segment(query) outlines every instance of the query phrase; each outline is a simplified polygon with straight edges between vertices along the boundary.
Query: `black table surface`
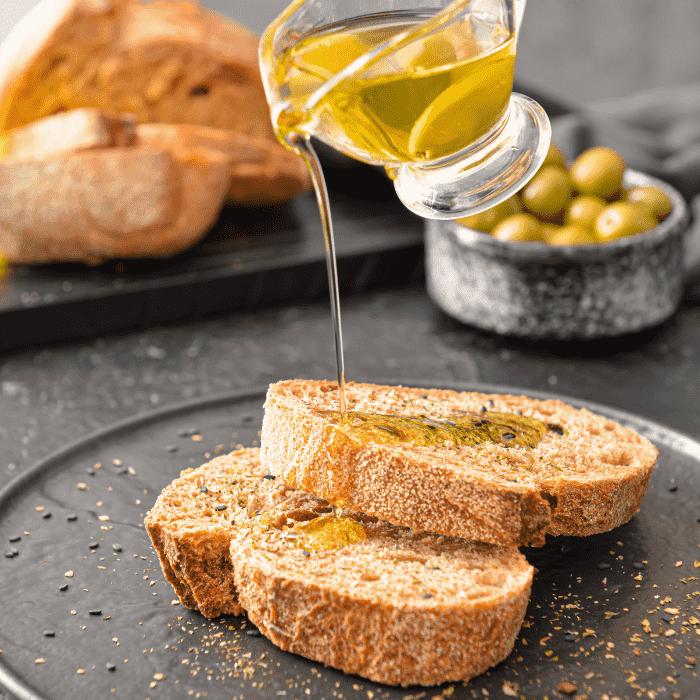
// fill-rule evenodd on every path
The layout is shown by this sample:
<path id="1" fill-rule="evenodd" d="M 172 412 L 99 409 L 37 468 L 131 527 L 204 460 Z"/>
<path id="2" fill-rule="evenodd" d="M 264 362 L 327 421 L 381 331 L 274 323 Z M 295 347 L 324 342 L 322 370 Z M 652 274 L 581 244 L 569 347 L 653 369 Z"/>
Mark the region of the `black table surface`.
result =
<path id="1" fill-rule="evenodd" d="M 328 303 L 319 301 L 224 315 L 204 320 L 109 336 L 91 341 L 27 349 L 3 355 L 0 360 L 0 486 L 49 453 L 102 426 L 165 405 L 294 376 L 332 377 L 334 373 Z M 572 395 L 634 412 L 700 438 L 700 284 L 691 285 L 678 315 L 658 329 L 637 336 L 591 344 L 531 344 L 481 333 L 453 322 L 434 307 L 420 285 L 345 296 L 344 307 L 348 376 L 355 379 L 392 378 L 397 382 L 428 381 L 435 383 L 454 381 L 495 383 Z"/>

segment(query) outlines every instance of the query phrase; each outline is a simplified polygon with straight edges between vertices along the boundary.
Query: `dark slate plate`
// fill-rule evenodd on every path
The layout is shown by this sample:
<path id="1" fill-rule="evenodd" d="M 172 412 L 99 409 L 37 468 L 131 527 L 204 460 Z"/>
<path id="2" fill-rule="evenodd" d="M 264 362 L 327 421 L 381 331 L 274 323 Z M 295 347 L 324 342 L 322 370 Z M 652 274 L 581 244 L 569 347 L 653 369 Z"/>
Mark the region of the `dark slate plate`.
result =
<path id="1" fill-rule="evenodd" d="M 34 466 L 0 494 L 0 540 L 13 558 L 0 557 L 0 683 L 21 698 L 304 698 L 400 698 L 411 692 L 379 686 L 279 651 L 249 627 L 243 618 L 209 622 L 173 602 L 174 594 L 164 580 L 141 524 L 144 514 L 162 488 L 184 467 L 201 463 L 209 452 L 256 442 L 261 419 L 263 391 L 253 391 L 188 404 L 130 420 L 86 438 Z M 526 553 L 539 570 L 525 625 L 511 657 L 497 668 L 469 684 L 429 690 L 427 698 L 446 691 L 456 698 L 519 696 L 556 696 L 565 680 L 589 697 L 697 697 L 700 642 L 700 522 L 700 443 L 648 421 L 607 408 L 592 407 L 648 435 L 661 449 L 661 460 L 642 511 L 631 523 L 615 532 L 586 539 L 552 539 L 545 548 Z M 504 388 L 474 387 L 492 391 Z"/>

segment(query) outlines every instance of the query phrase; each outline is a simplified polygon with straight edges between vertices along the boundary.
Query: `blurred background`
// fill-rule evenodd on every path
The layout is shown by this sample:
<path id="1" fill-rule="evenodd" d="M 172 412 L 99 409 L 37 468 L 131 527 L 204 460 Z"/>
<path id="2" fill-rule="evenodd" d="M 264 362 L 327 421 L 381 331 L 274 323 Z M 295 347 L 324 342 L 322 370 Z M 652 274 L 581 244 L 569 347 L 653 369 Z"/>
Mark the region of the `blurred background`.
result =
<path id="1" fill-rule="evenodd" d="M 700 73 L 700 43 L 697 39 L 700 22 L 700 3 L 695 0 L 614 0 L 529 0 L 518 60 L 519 77 L 529 85 L 575 104 L 625 95 L 656 87 L 680 84 L 697 80 Z M 205 0 L 203 4 L 230 16 L 259 32 L 288 4 L 285 0 Z M 33 4 L 36 0 L 3 0 L 0 4 L 0 39 Z"/>

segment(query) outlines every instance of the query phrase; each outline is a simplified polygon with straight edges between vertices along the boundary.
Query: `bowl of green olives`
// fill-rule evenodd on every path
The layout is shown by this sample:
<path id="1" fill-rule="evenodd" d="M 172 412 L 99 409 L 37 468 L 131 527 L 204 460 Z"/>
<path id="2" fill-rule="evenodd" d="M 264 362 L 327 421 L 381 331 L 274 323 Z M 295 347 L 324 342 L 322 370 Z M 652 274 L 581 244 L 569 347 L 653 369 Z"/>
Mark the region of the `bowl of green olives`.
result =
<path id="1" fill-rule="evenodd" d="M 671 316 L 681 302 L 685 237 L 688 230 L 688 211 L 682 196 L 666 182 L 627 167 L 623 158 L 611 148 L 594 148 L 583 152 L 569 166 L 560 150 L 552 146 L 541 169 L 517 195 L 479 214 L 458 221 L 426 221 L 426 272 L 428 292 L 435 303 L 451 316 L 463 322 L 498 333 L 538 339 L 590 339 L 622 335 L 658 325 Z"/>

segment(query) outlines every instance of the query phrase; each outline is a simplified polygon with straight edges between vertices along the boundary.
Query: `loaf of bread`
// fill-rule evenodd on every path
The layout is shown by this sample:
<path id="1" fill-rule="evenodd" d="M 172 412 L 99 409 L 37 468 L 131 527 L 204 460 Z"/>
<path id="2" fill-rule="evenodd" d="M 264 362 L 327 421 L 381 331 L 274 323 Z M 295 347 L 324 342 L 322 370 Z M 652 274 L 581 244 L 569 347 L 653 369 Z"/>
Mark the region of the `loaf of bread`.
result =
<path id="1" fill-rule="evenodd" d="M 262 434 L 262 462 L 292 487 L 308 491 L 338 506 L 348 507 L 412 529 L 507 545 L 543 544 L 545 534 L 583 536 L 608 531 L 628 521 L 639 510 L 659 452 L 647 439 L 607 418 L 554 400 L 542 401 L 525 397 L 353 383 L 347 386 L 349 410 L 365 415 L 381 415 L 420 419 L 422 441 L 417 442 L 389 425 L 362 431 L 353 428 L 352 412 L 346 421 L 337 414 L 338 384 L 321 381 L 294 380 L 272 384 L 268 392 Z M 509 419 L 499 414 L 531 417 L 532 445 L 518 443 L 518 430 L 509 426 Z M 474 439 L 459 442 L 452 427 L 459 420 L 475 421 Z"/>
<path id="2" fill-rule="evenodd" d="M 377 682 L 399 685 L 431 685 L 453 680 L 467 680 L 503 660 L 510 652 L 525 614 L 534 570 L 515 548 L 503 548 L 433 535 L 417 534 L 353 512 L 335 512 L 327 502 L 285 486 L 262 470 L 257 450 L 243 450 L 218 458 L 200 468 L 186 471 L 165 489 L 144 521 L 165 573 L 183 603 L 209 616 L 245 611 L 263 634 L 283 649 Z"/>
<path id="3" fill-rule="evenodd" d="M 244 28 L 188 0 L 42 0 L 16 26 L 0 47 L 0 133 L 70 110 L 92 108 L 111 115 L 131 114 L 139 123 L 188 124 L 219 128 L 222 133 L 201 135 L 190 129 L 186 134 L 191 146 L 198 140 L 217 141 L 217 148 L 231 160 L 231 181 L 227 196 L 232 203 L 261 204 L 285 201 L 308 187 L 308 179 L 302 161 L 275 141 L 258 67 L 257 37 Z M 164 139 L 173 129 L 162 127 Z M 39 152 L 28 154 L 24 154 L 39 159 Z M 153 139 L 153 129 L 144 138 Z"/>
<path id="4" fill-rule="evenodd" d="M 97 107 L 107 112 L 133 114 L 139 122 L 189 123 L 220 127 L 248 135 L 271 136 L 271 124 L 258 69 L 257 37 L 242 27 L 188 0 L 42 0 L 15 27 L 0 49 L 0 130 L 7 130 L 59 112 L 81 107 Z"/>
<path id="5" fill-rule="evenodd" d="M 60 153 L 37 160 L 0 159 L 0 250 L 13 263 L 36 263 L 62 261 L 77 261 L 95 263 L 111 258 L 173 255 L 198 241 L 218 217 L 229 185 L 229 160 L 217 151 L 189 148 L 171 149 L 141 146 L 102 148 Z"/>

